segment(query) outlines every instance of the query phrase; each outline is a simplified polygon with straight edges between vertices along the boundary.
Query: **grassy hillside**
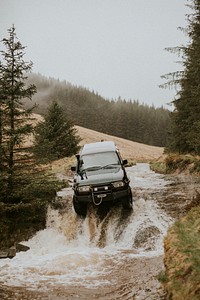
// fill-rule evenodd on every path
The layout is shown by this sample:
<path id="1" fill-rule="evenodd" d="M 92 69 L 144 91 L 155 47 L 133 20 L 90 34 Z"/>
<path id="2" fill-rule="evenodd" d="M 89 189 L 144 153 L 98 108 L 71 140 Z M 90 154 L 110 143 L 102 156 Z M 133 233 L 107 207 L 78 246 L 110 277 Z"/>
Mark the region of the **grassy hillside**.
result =
<path id="1" fill-rule="evenodd" d="M 78 134 L 81 138 L 80 146 L 86 143 L 90 143 L 102 141 L 102 140 L 107 141 L 114 141 L 119 149 L 121 154 L 124 159 L 128 159 L 130 163 L 139 162 L 150 162 L 163 156 L 164 147 L 157 147 L 135 142 L 125 139 L 110 135 L 99 132 L 79 126 L 75 126 Z M 71 165 L 75 162 L 75 157 L 70 158 L 65 158 L 58 161 L 52 162 L 52 168 L 53 172 L 66 173 Z M 43 119 L 42 115 L 36 114 L 32 114 L 35 119 L 35 124 Z M 33 138 L 31 135 L 27 140 L 27 144 L 31 143 Z"/>
<path id="2" fill-rule="evenodd" d="M 140 143 L 135 142 L 114 136 L 109 135 L 89 129 L 79 126 L 75 126 L 78 134 L 81 138 L 80 146 L 81 146 L 87 143 L 90 143 L 102 141 L 112 141 L 116 144 L 119 149 L 123 159 L 128 159 L 130 164 L 137 162 L 150 162 L 163 156 L 164 148 L 160 147 L 152 146 Z M 68 174 L 71 166 L 76 162 L 75 156 L 67 157 L 53 162 L 50 167 L 51 167 L 53 173 Z M 40 121 L 43 119 L 41 115 L 34 114 L 35 122 Z M 33 138 L 31 135 L 27 140 L 27 144 L 32 143 Z"/>
<path id="3" fill-rule="evenodd" d="M 86 143 L 98 142 L 102 140 L 107 141 L 114 141 L 120 150 L 122 157 L 134 161 L 148 162 L 158 158 L 163 155 L 164 148 L 162 147 L 157 147 L 135 142 L 125 139 L 110 135 L 109 135 L 92 130 L 82 127 L 78 126 L 74 126 L 77 128 L 79 136 L 82 138 L 81 145 L 82 145 Z"/>
<path id="4" fill-rule="evenodd" d="M 162 147 L 166 145 L 168 127 L 170 122 L 169 111 L 163 108 L 155 108 L 152 104 L 152 106 L 141 104 L 137 101 L 132 99 L 126 100 L 120 98 L 116 99 L 106 99 L 99 95 L 99 94 L 82 87 L 73 86 L 65 81 L 61 82 L 52 78 L 47 78 L 39 74 L 31 74 L 29 78 L 28 84 L 36 84 L 37 92 L 32 99 L 37 105 L 35 112 L 42 114 L 46 113 L 47 109 L 52 102 L 55 101 L 61 106 L 64 112 L 76 125 L 92 129 L 93 130 L 116 136 L 141 143 Z M 31 103 L 25 102 L 26 107 L 31 106 Z"/>

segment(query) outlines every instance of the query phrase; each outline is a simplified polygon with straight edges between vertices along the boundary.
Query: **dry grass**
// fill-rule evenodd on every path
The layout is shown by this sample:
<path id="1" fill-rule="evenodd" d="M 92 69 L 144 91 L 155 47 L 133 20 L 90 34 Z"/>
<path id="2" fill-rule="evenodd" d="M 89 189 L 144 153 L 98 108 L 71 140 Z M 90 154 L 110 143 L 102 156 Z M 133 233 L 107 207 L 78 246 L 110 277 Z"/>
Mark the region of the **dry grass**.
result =
<path id="1" fill-rule="evenodd" d="M 74 126 L 77 130 L 78 135 L 80 136 L 82 140 L 80 144 L 82 145 L 86 143 L 89 143 L 98 142 L 102 140 L 107 141 L 114 141 L 120 150 L 121 154 L 124 158 L 130 159 L 134 161 L 151 161 L 158 158 L 163 155 L 163 151 L 164 151 L 163 147 L 157 147 L 144 144 L 135 142 L 121 138 L 109 135 L 79 126 Z M 37 114 L 32 114 L 35 119 L 34 124 L 35 124 L 39 121 L 43 120 L 42 116 Z M 31 143 L 31 139 L 30 137 L 30 141 Z"/>
<path id="2" fill-rule="evenodd" d="M 120 150 L 122 157 L 127 159 L 133 161 L 149 162 L 162 156 L 163 154 L 164 149 L 161 147 L 157 147 L 144 144 L 135 142 L 121 138 L 109 135 L 92 130 L 78 126 L 75 126 L 78 132 L 78 133 L 82 139 L 81 144 L 82 145 L 86 143 L 98 142 L 102 140 L 107 141 L 114 141 L 117 146 Z"/>
<path id="3" fill-rule="evenodd" d="M 200 299 L 200 217 L 199 219 L 200 211 L 200 206 L 194 208 L 184 217 L 180 220 L 176 222 L 170 230 L 165 240 L 165 256 L 164 260 L 166 268 L 166 277 L 164 283 L 164 285 L 167 291 L 169 298 L 177 300 L 182 299 L 188 299 L 195 300 Z"/>
<path id="4" fill-rule="evenodd" d="M 82 139 L 80 143 L 81 146 L 87 143 L 99 142 L 103 140 L 106 141 L 114 141 L 119 149 L 123 159 L 128 159 L 129 163 L 142 162 L 149 162 L 154 160 L 160 158 L 163 154 L 164 149 L 161 147 L 157 147 L 135 142 L 121 138 L 113 136 L 98 132 L 93 130 L 78 126 L 75 126 L 77 133 Z M 51 167 L 53 173 L 62 173 L 64 174 L 69 173 L 70 167 L 76 162 L 75 157 L 70 157 L 72 158 L 67 158 L 61 159 L 52 163 L 50 167 Z M 33 114 L 34 122 L 34 126 L 38 122 L 43 120 L 42 116 L 37 114 Z M 26 141 L 27 145 L 33 142 L 33 136 L 31 135 Z"/>

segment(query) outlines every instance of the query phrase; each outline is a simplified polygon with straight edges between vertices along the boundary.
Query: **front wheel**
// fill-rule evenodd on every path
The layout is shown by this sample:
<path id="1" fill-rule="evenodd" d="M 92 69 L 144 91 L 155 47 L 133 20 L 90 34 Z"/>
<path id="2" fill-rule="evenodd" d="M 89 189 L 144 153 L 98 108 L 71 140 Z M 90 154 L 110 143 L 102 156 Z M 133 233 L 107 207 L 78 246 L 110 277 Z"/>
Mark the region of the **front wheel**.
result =
<path id="1" fill-rule="evenodd" d="M 129 187 L 128 196 L 122 200 L 122 205 L 125 210 L 132 210 L 133 206 L 132 201 L 132 192 L 130 188 Z"/>
<path id="2" fill-rule="evenodd" d="M 87 204 L 85 203 L 79 202 L 74 195 L 73 200 L 73 206 L 76 213 L 77 214 L 81 216 L 86 217 L 87 211 Z"/>

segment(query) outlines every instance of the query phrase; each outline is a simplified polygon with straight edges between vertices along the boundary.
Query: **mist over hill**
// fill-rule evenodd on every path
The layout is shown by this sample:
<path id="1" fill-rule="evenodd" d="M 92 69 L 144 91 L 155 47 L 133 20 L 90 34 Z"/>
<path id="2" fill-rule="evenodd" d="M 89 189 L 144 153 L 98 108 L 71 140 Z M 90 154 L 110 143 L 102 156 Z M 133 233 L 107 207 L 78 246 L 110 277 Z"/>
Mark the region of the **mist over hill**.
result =
<path id="1" fill-rule="evenodd" d="M 49 78 L 45 77 L 40 74 L 30 74 L 28 80 L 28 84 L 35 84 L 37 88 L 37 93 L 34 95 L 32 103 L 29 103 L 30 107 L 34 103 L 38 104 L 34 112 L 41 114 L 45 114 L 47 108 L 53 101 L 57 101 L 66 113 L 67 116 L 77 125 L 104 133 L 116 136 L 137 142 L 162 147 L 166 145 L 167 133 L 169 125 L 169 111 L 163 108 L 154 108 L 156 107 L 141 104 L 137 101 L 131 100 L 127 101 L 120 98 L 111 100 L 105 99 L 93 91 L 90 91 L 83 87 L 75 86 L 65 81 L 61 82 L 53 78 Z"/>

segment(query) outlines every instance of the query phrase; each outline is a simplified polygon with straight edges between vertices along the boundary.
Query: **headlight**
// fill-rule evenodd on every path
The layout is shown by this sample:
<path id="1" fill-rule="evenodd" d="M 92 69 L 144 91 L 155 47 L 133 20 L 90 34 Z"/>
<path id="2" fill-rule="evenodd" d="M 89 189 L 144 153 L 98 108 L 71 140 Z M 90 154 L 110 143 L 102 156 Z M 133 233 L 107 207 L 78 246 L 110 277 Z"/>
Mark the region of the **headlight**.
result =
<path id="1" fill-rule="evenodd" d="M 82 193 L 85 192 L 89 192 L 90 190 L 90 186 L 79 186 L 78 188 L 78 192 Z"/>
<path id="2" fill-rule="evenodd" d="M 119 182 L 114 182 L 112 183 L 114 187 L 115 188 L 119 188 L 124 186 L 124 182 L 122 181 L 117 181 Z"/>

